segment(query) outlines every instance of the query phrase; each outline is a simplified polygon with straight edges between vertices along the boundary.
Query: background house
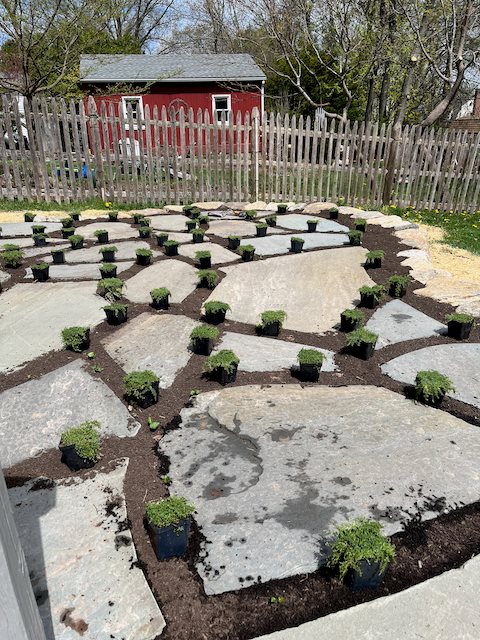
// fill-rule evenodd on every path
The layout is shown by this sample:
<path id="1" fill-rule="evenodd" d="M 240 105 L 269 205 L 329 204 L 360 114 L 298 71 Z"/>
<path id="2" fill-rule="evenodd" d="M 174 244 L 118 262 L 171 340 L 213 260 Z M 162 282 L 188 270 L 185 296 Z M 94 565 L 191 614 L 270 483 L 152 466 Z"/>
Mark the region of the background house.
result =
<path id="1" fill-rule="evenodd" d="M 476 89 L 474 98 L 463 104 L 456 119 L 452 121 L 452 128 L 461 130 L 465 130 L 474 133 L 480 132 L 480 89 Z"/>

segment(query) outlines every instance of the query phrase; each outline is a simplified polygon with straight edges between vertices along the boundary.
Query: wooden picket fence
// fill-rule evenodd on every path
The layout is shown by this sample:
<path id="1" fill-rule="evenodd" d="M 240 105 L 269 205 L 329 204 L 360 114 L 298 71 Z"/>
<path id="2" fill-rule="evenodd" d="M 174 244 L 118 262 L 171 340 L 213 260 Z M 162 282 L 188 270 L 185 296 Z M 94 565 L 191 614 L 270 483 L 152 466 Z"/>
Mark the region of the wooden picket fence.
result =
<path id="1" fill-rule="evenodd" d="M 443 210 L 477 210 L 480 192 L 480 135 L 452 129 L 437 130 L 405 126 L 394 140 L 390 126 L 368 123 L 328 121 L 272 113 L 230 114 L 219 122 L 207 112 L 151 110 L 146 106 L 142 117 L 135 118 L 130 107 L 126 115 L 113 101 L 97 102 L 92 98 L 80 102 L 35 97 L 21 112 L 14 96 L 2 95 L 0 107 L 0 196 L 10 200 L 72 202 L 93 198 L 126 203 L 179 203 L 214 200 L 231 201 L 337 201 L 341 198 L 350 205 L 377 206 L 385 203 Z"/>

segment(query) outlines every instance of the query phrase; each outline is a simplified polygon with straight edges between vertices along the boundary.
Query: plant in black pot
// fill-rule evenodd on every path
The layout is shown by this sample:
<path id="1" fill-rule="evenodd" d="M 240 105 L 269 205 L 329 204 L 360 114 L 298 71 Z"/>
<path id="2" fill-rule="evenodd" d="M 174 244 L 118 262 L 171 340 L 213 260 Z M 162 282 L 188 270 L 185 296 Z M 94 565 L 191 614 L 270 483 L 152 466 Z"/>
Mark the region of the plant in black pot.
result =
<path id="1" fill-rule="evenodd" d="M 116 265 L 112 263 L 102 263 L 99 268 L 101 277 L 103 279 L 116 278 L 117 276 L 117 265 Z"/>
<path id="2" fill-rule="evenodd" d="M 102 257 L 102 261 L 110 263 L 115 261 L 115 255 L 118 251 L 117 247 L 113 245 L 108 245 L 110 246 L 105 246 L 100 248 L 99 251 Z"/>
<path id="3" fill-rule="evenodd" d="M 62 237 L 63 239 L 67 239 L 73 235 L 75 234 L 75 228 L 71 227 L 67 228 L 62 228 L 61 233 L 62 233 Z"/>
<path id="4" fill-rule="evenodd" d="M 228 236 L 228 249 L 232 250 L 236 250 L 240 245 L 241 240 L 240 236 L 239 236 L 232 235 Z"/>
<path id="5" fill-rule="evenodd" d="M 209 373 L 211 377 L 223 385 L 234 382 L 236 378 L 239 361 L 239 358 L 230 350 L 221 350 L 213 355 L 211 355 L 207 358 L 204 369 Z"/>
<path id="6" fill-rule="evenodd" d="M 150 249 L 145 249 L 141 248 L 136 250 L 136 261 L 138 265 L 142 266 L 146 266 L 150 265 L 152 261 L 153 253 Z"/>
<path id="7" fill-rule="evenodd" d="M 278 203 L 277 206 L 277 213 L 279 214 L 283 214 L 287 213 L 288 205 L 285 203 Z"/>
<path id="8" fill-rule="evenodd" d="M 209 226 L 209 219 L 208 215 L 200 215 L 198 219 L 198 222 L 200 226 L 205 227 L 205 228 Z"/>
<path id="9" fill-rule="evenodd" d="M 475 320 L 472 315 L 464 313 L 451 313 L 446 316 L 446 320 L 448 324 L 448 336 L 458 340 L 468 339 L 470 335 L 471 331 L 475 324 Z"/>
<path id="10" fill-rule="evenodd" d="M 257 326 L 257 330 L 264 335 L 273 336 L 278 336 L 281 329 L 286 318 L 286 312 L 282 310 L 266 310 L 260 314 L 261 320 L 261 324 Z"/>
<path id="11" fill-rule="evenodd" d="M 197 219 L 200 217 L 201 213 L 201 212 L 200 208 L 196 207 L 192 207 L 190 211 L 189 216 L 193 219 Z"/>
<path id="12" fill-rule="evenodd" d="M 125 395 L 129 402 L 142 408 L 146 408 L 158 402 L 159 392 L 159 386 L 160 378 L 153 372 L 148 369 L 143 371 L 137 371 L 129 373 L 124 379 Z"/>
<path id="13" fill-rule="evenodd" d="M 192 238 L 194 243 L 202 243 L 204 240 L 205 231 L 203 229 L 197 228 L 192 230 Z"/>
<path id="14" fill-rule="evenodd" d="M 365 233 L 367 224 L 366 220 L 362 218 L 357 218 L 354 223 L 355 225 L 355 230 Z"/>
<path id="15" fill-rule="evenodd" d="M 145 217 L 141 220 L 141 227 L 145 226 L 148 227 L 151 225 L 151 218 Z"/>
<path id="16" fill-rule="evenodd" d="M 105 298 L 110 302 L 114 302 L 118 300 L 122 297 L 123 290 L 125 283 L 122 279 L 114 277 L 108 277 L 100 280 L 97 286 L 97 294 Z"/>
<path id="17" fill-rule="evenodd" d="M 331 207 L 328 212 L 329 214 L 329 218 L 333 220 L 334 220 L 338 219 L 339 211 L 337 207 Z"/>
<path id="18" fill-rule="evenodd" d="M 238 251 L 240 254 L 244 262 L 253 261 L 255 253 L 255 247 L 252 245 L 242 245 L 238 247 Z"/>
<path id="19" fill-rule="evenodd" d="M 60 221 L 62 225 L 62 228 L 69 228 L 73 227 L 73 218 L 69 216 L 69 217 L 62 218 Z"/>
<path id="20" fill-rule="evenodd" d="M 219 301 L 211 301 L 204 304 L 205 319 L 207 323 L 214 324 L 219 324 L 224 322 L 227 311 L 230 310 L 230 306 L 226 303 Z"/>
<path id="21" fill-rule="evenodd" d="M 154 309 L 161 310 L 165 310 L 169 308 L 169 297 L 171 296 L 171 292 L 167 288 L 164 287 L 160 288 L 155 288 L 150 291 L 150 295 L 152 299 L 151 305 Z"/>
<path id="22" fill-rule="evenodd" d="M 151 235 L 152 231 L 150 227 L 148 226 L 144 226 L 142 223 L 142 227 L 141 225 L 138 230 L 139 236 L 141 238 L 149 238 Z"/>
<path id="23" fill-rule="evenodd" d="M 157 245 L 160 246 L 164 246 L 164 244 L 168 239 L 168 234 L 163 232 L 156 234 Z"/>
<path id="24" fill-rule="evenodd" d="M 355 308 L 353 309 L 347 309 L 343 311 L 340 315 L 341 321 L 340 327 L 341 331 L 347 333 L 353 331 L 357 329 L 363 325 L 365 321 L 365 314 L 360 310 Z"/>
<path id="25" fill-rule="evenodd" d="M 23 252 L 19 249 L 9 249 L 5 250 L 6 245 L 4 245 L 4 249 L 2 250 L 1 255 L 2 262 L 4 267 L 9 268 L 16 268 L 22 263 L 23 257 Z"/>
<path id="26" fill-rule="evenodd" d="M 108 231 L 104 229 L 99 229 L 94 232 L 94 236 L 97 238 L 97 242 L 100 244 L 104 244 L 108 243 L 109 239 Z"/>
<path id="27" fill-rule="evenodd" d="M 396 275 L 396 274 L 389 277 L 387 281 L 389 286 L 389 296 L 397 298 L 402 298 L 406 294 L 408 285 L 410 281 L 410 277 L 407 275 Z"/>
<path id="28" fill-rule="evenodd" d="M 203 250 L 205 251 L 197 251 L 195 254 L 196 259 L 199 261 L 199 265 L 201 269 L 210 269 L 211 267 L 211 252 L 207 250 Z"/>
<path id="29" fill-rule="evenodd" d="M 371 309 L 375 308 L 381 301 L 385 294 L 385 288 L 381 285 L 377 285 L 370 286 L 364 286 L 359 289 L 360 296 L 361 302 L 360 301 L 361 306 Z"/>
<path id="30" fill-rule="evenodd" d="M 163 243 L 165 255 L 170 256 L 177 256 L 178 254 L 178 248 L 179 244 L 177 241 L 173 240 L 167 240 Z"/>
<path id="31" fill-rule="evenodd" d="M 112 303 L 112 304 L 104 306 L 103 309 L 105 313 L 107 322 L 110 325 L 119 325 L 123 323 L 127 322 L 128 305 L 119 303 Z"/>
<path id="32" fill-rule="evenodd" d="M 32 225 L 31 229 L 32 231 L 32 235 L 45 233 L 46 227 L 46 225 Z"/>
<path id="33" fill-rule="evenodd" d="M 74 234 L 69 237 L 69 241 L 71 245 L 71 248 L 75 250 L 83 248 L 84 241 L 84 237 L 78 234 Z"/>
<path id="34" fill-rule="evenodd" d="M 346 343 L 352 355 L 363 360 L 367 360 L 372 357 L 378 337 L 378 335 L 362 327 L 349 332 L 346 336 Z"/>
<path id="35" fill-rule="evenodd" d="M 307 220 L 307 231 L 310 233 L 316 232 L 318 223 L 318 220 L 316 219 L 309 219 L 311 220 Z"/>
<path id="36" fill-rule="evenodd" d="M 101 454 L 101 445 L 99 433 L 100 423 L 97 421 L 87 421 L 76 427 L 68 429 L 62 433 L 59 446 L 62 453 L 61 461 L 67 465 L 71 471 L 76 471 L 85 468 L 92 468 L 100 458 Z"/>
<path id="37" fill-rule="evenodd" d="M 72 211 L 70 215 L 71 215 L 72 220 L 77 221 L 81 220 L 80 219 L 81 212 L 79 211 Z"/>
<path id="38" fill-rule="evenodd" d="M 382 264 L 382 261 L 385 256 L 384 250 L 374 250 L 373 251 L 369 251 L 366 255 L 365 265 L 364 265 L 366 269 L 381 268 Z"/>
<path id="39" fill-rule="evenodd" d="M 244 215 L 247 220 L 253 220 L 256 218 L 257 214 L 256 210 L 245 210 Z"/>
<path id="40" fill-rule="evenodd" d="M 338 525 L 336 539 L 330 544 L 331 554 L 327 561 L 327 567 L 338 570 L 340 579 L 345 579 L 353 591 L 357 591 L 365 589 L 375 589 L 379 587 L 389 564 L 395 560 L 395 547 L 382 532 L 382 525 L 376 521 L 359 518 L 355 522 Z"/>
<path id="41" fill-rule="evenodd" d="M 257 237 L 265 237 L 267 234 L 268 225 L 266 223 L 262 222 L 255 225 L 256 227 L 256 233 Z"/>
<path id="42" fill-rule="evenodd" d="M 218 274 L 214 270 L 208 269 L 197 270 L 197 274 L 199 281 L 198 286 L 202 288 L 214 289 L 217 283 L 218 279 Z"/>
<path id="43" fill-rule="evenodd" d="M 65 348 L 75 352 L 81 352 L 87 349 L 90 344 L 90 327 L 85 327 L 75 326 L 62 329 L 61 335 L 63 342 Z"/>
<path id="44" fill-rule="evenodd" d="M 191 212 L 194 208 L 192 204 L 187 204 L 182 207 L 182 210 L 184 214 L 184 215 L 189 216 L 191 215 Z"/>
<path id="45" fill-rule="evenodd" d="M 141 213 L 134 213 L 133 216 L 134 221 L 133 224 L 138 225 L 140 225 L 142 220 L 145 218 L 145 215 Z"/>
<path id="46" fill-rule="evenodd" d="M 31 269 L 34 280 L 44 282 L 49 279 L 49 264 L 45 262 L 39 262 L 41 263 L 32 264 Z"/>
<path id="47" fill-rule="evenodd" d="M 116 222 L 118 219 L 119 212 L 116 210 L 109 210 L 108 213 L 108 220 L 111 222 Z"/>
<path id="48" fill-rule="evenodd" d="M 275 215 L 268 215 L 270 216 L 266 216 L 265 221 L 268 226 L 273 227 L 277 226 L 277 216 Z"/>
<path id="49" fill-rule="evenodd" d="M 189 219 L 191 220 L 187 220 L 185 224 L 186 228 L 186 232 L 190 233 L 197 227 L 197 223 L 196 220 L 195 220 Z"/>
<path id="50" fill-rule="evenodd" d="M 292 253 L 301 253 L 302 251 L 305 240 L 299 237 L 291 237 L 291 247 L 290 249 Z"/>
<path id="51" fill-rule="evenodd" d="M 33 222 L 36 216 L 37 215 L 31 212 L 25 212 L 24 215 L 24 221 L 27 222 Z"/>
<path id="52" fill-rule="evenodd" d="M 325 357 L 323 353 L 314 349 L 302 348 L 298 354 L 299 370 L 299 377 L 302 381 L 313 382 L 317 382 L 319 378 L 319 374 Z"/>
<path id="53" fill-rule="evenodd" d="M 359 246 L 362 244 L 363 234 L 361 231 L 357 230 L 350 230 L 347 235 L 348 235 L 350 245 L 355 246 Z"/>
<path id="54" fill-rule="evenodd" d="M 191 521 L 191 516 L 195 511 L 195 506 L 189 503 L 182 497 L 172 495 L 160 501 L 151 501 L 145 504 L 145 513 L 147 525 L 157 559 L 161 561 L 176 557 L 180 557 L 185 554 L 188 544 L 188 539 Z"/>
<path id="55" fill-rule="evenodd" d="M 456 392 L 452 382 L 446 375 L 434 370 L 417 371 L 415 382 L 415 399 L 425 404 L 433 406 L 439 406 L 447 393 L 450 391 Z"/>
<path id="56" fill-rule="evenodd" d="M 193 352 L 200 355 L 204 355 L 209 356 L 213 349 L 214 341 L 219 337 L 219 331 L 215 327 L 206 325 L 195 326 L 190 335 L 191 347 Z"/>
<path id="57" fill-rule="evenodd" d="M 63 249 L 57 249 L 51 251 L 52 260 L 53 264 L 64 264 L 65 262 L 65 253 Z"/>
<path id="58" fill-rule="evenodd" d="M 48 236 L 46 233 L 37 233 L 32 235 L 34 243 L 35 246 L 46 246 L 47 242 Z"/>

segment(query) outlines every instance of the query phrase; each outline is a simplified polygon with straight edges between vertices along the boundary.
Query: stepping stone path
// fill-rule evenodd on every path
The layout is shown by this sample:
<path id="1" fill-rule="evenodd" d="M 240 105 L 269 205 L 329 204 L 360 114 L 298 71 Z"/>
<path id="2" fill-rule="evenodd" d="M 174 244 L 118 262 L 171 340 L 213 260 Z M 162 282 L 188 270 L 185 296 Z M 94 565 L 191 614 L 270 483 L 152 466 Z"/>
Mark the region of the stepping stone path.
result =
<path id="1" fill-rule="evenodd" d="M 256 228 L 255 223 L 240 218 L 235 220 L 212 220 L 209 224 L 209 232 L 214 235 L 224 238 L 226 238 L 231 235 L 234 235 L 242 237 L 249 236 L 256 236 Z"/>
<path id="2" fill-rule="evenodd" d="M 402 355 L 382 365 L 382 372 L 394 379 L 404 383 L 413 384 L 417 372 L 421 370 L 436 370 L 448 376 L 451 380 L 456 391 L 446 394 L 453 398 L 474 406 L 480 408 L 480 343 L 466 343 L 464 344 L 450 344 L 431 346 Z"/>
<path id="3" fill-rule="evenodd" d="M 152 229 L 159 231 L 173 231 L 184 232 L 186 229 L 186 223 L 191 220 L 187 216 L 171 214 L 172 215 L 165 215 L 156 217 L 152 219 L 151 225 Z"/>
<path id="4" fill-rule="evenodd" d="M 62 348 L 61 329 L 71 326 L 94 326 L 103 320 L 105 316 L 102 308 L 105 304 L 104 299 L 96 295 L 96 283 L 80 282 L 50 283 L 33 283 L 17 284 L 0 295 L 0 373 L 16 369 L 30 361 L 53 350 Z"/>
<path id="5" fill-rule="evenodd" d="M 151 303 L 150 291 L 155 288 L 166 287 L 171 291 L 170 303 L 177 303 L 182 302 L 196 287 L 198 283 L 197 270 L 190 265 L 173 258 L 169 258 L 155 263 L 152 265 L 143 269 L 134 276 L 127 280 L 127 284 L 125 288 L 125 297 L 132 302 L 143 303 Z"/>
<path id="6" fill-rule="evenodd" d="M 148 313 L 143 313 L 102 341 L 107 353 L 127 372 L 149 369 L 155 372 L 160 378 L 160 388 L 166 388 L 171 386 L 177 373 L 188 363 L 191 353 L 188 349 L 190 342 L 190 334 L 193 328 L 199 324 L 192 319 L 179 315 L 159 315 Z"/>
<path id="7" fill-rule="evenodd" d="M 104 229 L 108 231 L 109 235 L 109 241 L 116 240 L 130 239 L 131 238 L 138 237 L 138 232 L 136 228 L 127 223 L 117 222 L 97 222 L 88 224 L 77 229 L 77 232 L 86 239 L 91 240 L 95 240 L 96 238 L 94 234 L 95 231 Z"/>
<path id="8" fill-rule="evenodd" d="M 220 300 L 229 304 L 232 309 L 228 317 L 234 320 L 255 325 L 259 322 L 260 313 L 268 309 L 284 309 L 287 313 L 285 328 L 299 331 L 319 333 L 326 332 L 338 324 L 341 311 L 359 301 L 358 290 L 361 286 L 374 284 L 362 266 L 366 250 L 361 247 L 349 247 L 318 252 L 287 256 L 230 266 L 221 269 L 227 274 L 211 294 L 208 300 Z"/>
<path id="9" fill-rule="evenodd" d="M 194 502 L 197 507 L 196 519 L 205 537 L 197 567 L 207 596 L 315 570 L 328 553 L 325 543 L 336 525 L 359 516 L 374 517 L 384 523 L 386 533 L 391 534 L 402 529 L 402 521 L 418 513 L 424 520 L 437 516 L 439 499 L 443 509 L 448 510 L 460 502 L 469 503 L 479 500 L 478 459 L 480 452 L 480 430 L 442 411 L 414 403 L 387 389 L 369 386 L 337 387 L 318 386 L 302 388 L 296 385 L 238 387 L 202 394 L 196 398 L 195 407 L 181 410 L 182 424 L 177 430 L 168 432 L 160 442 L 161 452 L 170 458 L 171 491 Z"/>
<path id="10" fill-rule="evenodd" d="M 9 279 L 10 281 L 11 276 L 10 274 L 1 270 L 0 271 L 0 284 L 7 282 Z"/>
<path id="11" fill-rule="evenodd" d="M 377 310 L 366 324 L 366 328 L 378 334 L 379 338 L 376 346 L 377 350 L 391 344 L 395 344 L 407 340 L 411 340 L 445 334 L 448 331 L 446 326 L 400 300 L 392 300 Z"/>
<path id="12" fill-rule="evenodd" d="M 211 252 L 211 260 L 212 264 L 219 264 L 232 262 L 240 259 L 239 254 L 233 252 L 217 244 L 210 242 L 205 242 L 201 244 L 186 244 L 179 247 L 179 254 L 196 260 L 195 255 L 198 251 L 204 251 L 206 250 Z"/>
<path id="13" fill-rule="evenodd" d="M 123 487 L 129 459 L 120 459 L 115 469 L 108 472 L 95 472 L 93 477 L 51 481 L 41 478 L 9 490 L 16 525 L 25 554 L 33 587 L 48 640 L 86 638 L 97 639 L 120 638 L 154 640 L 163 630 L 166 623 L 141 570 L 137 565 L 137 556 L 128 524 Z"/>
<path id="14" fill-rule="evenodd" d="M 240 358 L 239 370 L 252 372 L 273 371 L 288 369 L 298 364 L 297 359 L 299 351 L 303 348 L 315 349 L 323 353 L 326 357 L 322 366 L 322 371 L 327 372 L 336 370 L 334 362 L 334 353 L 330 351 L 296 343 L 292 343 L 281 340 L 276 340 L 266 337 L 225 332 L 214 352 L 224 349 L 231 349 Z"/>
<path id="15" fill-rule="evenodd" d="M 32 236 L 32 226 L 39 224 L 35 221 L 31 223 L 22 222 L 4 223 L 1 224 L 2 230 L 2 242 L 6 237 L 25 236 Z M 46 228 L 45 233 L 49 233 L 60 230 L 62 227 L 61 223 L 56 223 L 42 222 Z M 11 239 L 4 240 L 10 243 Z"/>
<path id="16" fill-rule="evenodd" d="M 300 233 L 293 235 L 272 235 L 265 237 L 257 237 L 247 241 L 248 243 L 255 247 L 257 255 L 261 256 L 285 254 L 291 252 L 291 238 L 296 237 L 301 238 L 305 241 L 303 247 L 304 250 L 325 247 L 337 247 L 349 244 L 348 236 L 344 234 L 324 233 L 310 233 Z M 248 244 L 245 240 L 242 244 Z"/>
<path id="17" fill-rule="evenodd" d="M 66 264 L 60 265 L 51 265 L 49 269 L 49 277 L 52 279 L 58 279 L 73 280 L 80 279 L 99 280 L 101 277 L 98 264 L 74 264 L 70 265 Z M 117 273 L 119 274 L 128 269 L 135 264 L 132 260 L 128 262 L 120 262 L 116 263 L 117 269 Z M 33 278 L 30 267 L 27 271 L 25 278 Z"/>
<path id="18" fill-rule="evenodd" d="M 286 215 L 277 215 L 277 225 L 283 228 L 301 231 L 306 231 L 308 227 L 307 222 L 308 220 L 315 219 L 315 217 L 301 214 L 286 214 Z M 349 228 L 344 225 L 342 225 L 335 221 L 321 218 L 319 216 L 317 224 L 317 232 L 341 232 L 345 233 L 349 231 Z"/>
<path id="19" fill-rule="evenodd" d="M 61 433 L 66 429 L 88 420 L 97 420 L 101 423 L 100 433 L 114 435 L 121 437 L 134 436 L 140 427 L 139 423 L 133 421 L 125 406 L 101 380 L 92 377 L 82 359 L 70 363 L 37 379 L 29 381 L 0 394 L 0 439 L 2 443 L 1 462 L 5 468 L 58 446 Z"/>

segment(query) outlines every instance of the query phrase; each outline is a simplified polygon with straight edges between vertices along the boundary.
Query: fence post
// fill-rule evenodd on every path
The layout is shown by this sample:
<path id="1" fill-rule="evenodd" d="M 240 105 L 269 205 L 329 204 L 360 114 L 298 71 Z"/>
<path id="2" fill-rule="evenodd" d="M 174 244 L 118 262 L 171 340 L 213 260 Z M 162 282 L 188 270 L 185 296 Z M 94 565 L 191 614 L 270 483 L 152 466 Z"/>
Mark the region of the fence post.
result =
<path id="1" fill-rule="evenodd" d="M 402 130 L 401 125 L 395 124 L 392 129 L 392 141 L 389 147 L 389 153 L 386 161 L 385 170 L 385 178 L 382 196 L 382 204 L 387 205 L 390 203 L 394 182 L 396 166 L 396 161 Z"/>
<path id="2" fill-rule="evenodd" d="M 253 147 L 253 173 L 254 195 L 254 200 L 256 203 L 259 199 L 259 162 L 260 158 L 259 153 L 259 138 L 260 124 L 259 120 L 260 116 L 258 108 L 254 107 L 252 111 L 252 139 L 251 143 Z"/>
<path id="3" fill-rule="evenodd" d="M 99 127 L 99 117 L 93 96 L 89 96 L 88 101 L 88 116 L 90 128 L 91 150 L 93 153 L 93 157 L 95 168 L 96 187 L 101 199 L 105 200 L 105 191 L 102 152 Z"/>

